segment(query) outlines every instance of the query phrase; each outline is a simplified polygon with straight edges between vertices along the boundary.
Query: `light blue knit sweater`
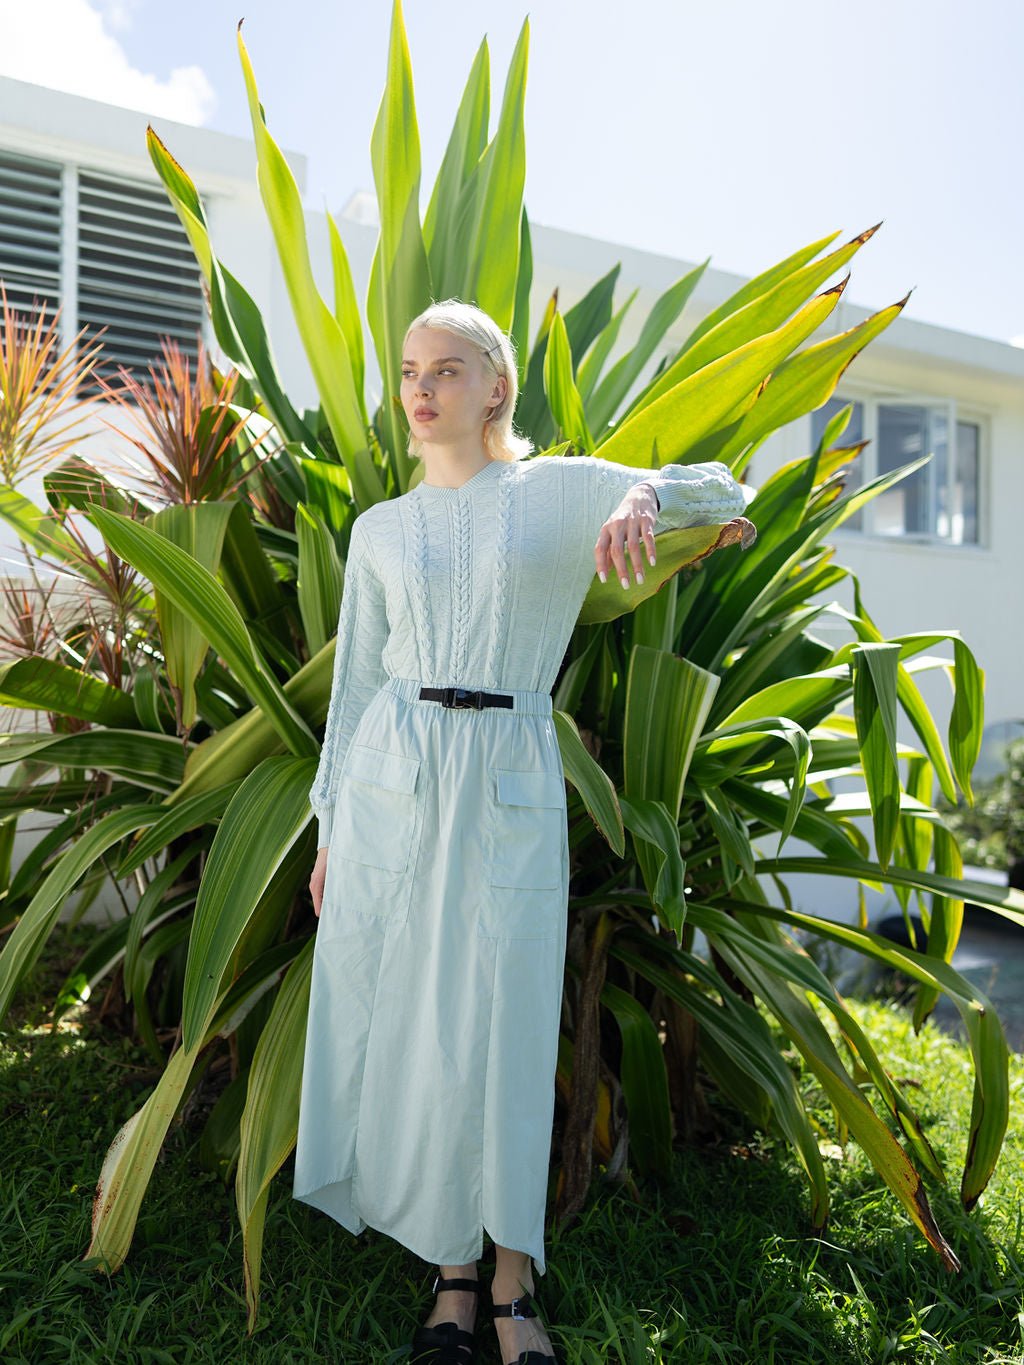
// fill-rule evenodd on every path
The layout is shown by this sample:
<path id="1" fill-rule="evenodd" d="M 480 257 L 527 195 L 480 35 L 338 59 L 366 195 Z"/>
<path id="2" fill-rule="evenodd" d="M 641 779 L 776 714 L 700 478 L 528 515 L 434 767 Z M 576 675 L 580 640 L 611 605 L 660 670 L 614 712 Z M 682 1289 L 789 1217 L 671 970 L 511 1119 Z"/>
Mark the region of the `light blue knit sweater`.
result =
<path id="1" fill-rule="evenodd" d="M 655 488 L 660 508 L 654 531 L 725 522 L 744 513 L 745 491 L 722 463 L 667 464 L 655 470 L 618 464 L 595 456 L 549 456 L 519 462 L 493 461 L 456 489 L 420 483 L 410 492 L 367 509 L 353 522 L 339 622 L 331 696 L 320 762 L 309 797 L 319 824 L 319 847 L 328 845 L 337 784 L 347 749 L 362 713 L 387 676 L 411 678 L 432 686 L 551 691 L 595 570 L 594 547 L 601 528 L 630 488 L 641 481 Z"/>

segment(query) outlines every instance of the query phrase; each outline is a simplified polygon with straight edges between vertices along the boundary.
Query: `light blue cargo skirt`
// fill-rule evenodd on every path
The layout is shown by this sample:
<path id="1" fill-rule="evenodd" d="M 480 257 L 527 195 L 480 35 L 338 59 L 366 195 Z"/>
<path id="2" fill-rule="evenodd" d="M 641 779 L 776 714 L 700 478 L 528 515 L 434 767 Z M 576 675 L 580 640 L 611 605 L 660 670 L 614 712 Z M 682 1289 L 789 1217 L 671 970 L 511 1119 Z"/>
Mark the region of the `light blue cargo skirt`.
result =
<path id="1" fill-rule="evenodd" d="M 544 1227 L 564 959 L 569 868 L 564 777 L 549 694 L 491 687 L 514 697 L 514 707 L 450 708 L 419 698 L 420 681 L 391 677 L 374 696 L 357 725 L 341 767 L 312 972 L 293 1192 L 358 1235 L 367 1225 L 386 1233 L 429 1262 L 454 1265 L 480 1258 L 485 1231 L 496 1243 L 529 1253 L 539 1274 L 545 1274 Z"/>

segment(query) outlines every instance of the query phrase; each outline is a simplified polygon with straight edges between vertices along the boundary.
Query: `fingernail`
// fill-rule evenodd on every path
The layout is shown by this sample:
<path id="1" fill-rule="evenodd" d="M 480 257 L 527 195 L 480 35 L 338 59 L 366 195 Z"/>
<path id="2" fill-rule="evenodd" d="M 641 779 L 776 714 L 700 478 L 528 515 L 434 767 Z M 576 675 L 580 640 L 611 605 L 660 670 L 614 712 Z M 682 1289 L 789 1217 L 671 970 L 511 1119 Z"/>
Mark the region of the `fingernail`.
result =
<path id="1" fill-rule="evenodd" d="M 655 564 L 655 558 L 653 554 L 649 554 L 648 559 L 649 557 L 649 564 L 653 567 Z"/>
<path id="2" fill-rule="evenodd" d="M 603 570 L 599 570 L 598 573 L 601 582 L 604 583 L 606 582 L 607 578 L 606 572 Z"/>
<path id="3" fill-rule="evenodd" d="M 621 585 L 623 589 L 628 589 L 629 584 L 627 577 L 622 577 L 620 581 L 621 581 Z"/>
<path id="4" fill-rule="evenodd" d="M 642 585 L 644 581 L 644 577 L 642 572 L 638 570 L 637 575 L 637 584 Z"/>

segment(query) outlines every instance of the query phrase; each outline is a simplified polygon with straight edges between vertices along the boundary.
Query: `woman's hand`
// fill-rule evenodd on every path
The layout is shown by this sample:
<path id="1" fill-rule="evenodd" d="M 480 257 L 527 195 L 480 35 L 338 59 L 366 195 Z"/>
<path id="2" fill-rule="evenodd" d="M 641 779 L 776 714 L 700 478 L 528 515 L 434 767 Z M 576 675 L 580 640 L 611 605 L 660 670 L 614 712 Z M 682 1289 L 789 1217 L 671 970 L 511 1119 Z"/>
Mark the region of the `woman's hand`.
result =
<path id="1" fill-rule="evenodd" d="M 649 564 L 655 565 L 655 545 L 654 528 L 659 508 L 654 490 L 647 483 L 638 483 L 632 487 L 611 517 L 604 523 L 595 546 L 595 559 L 597 572 L 602 582 L 607 581 L 608 560 L 610 556 L 623 588 L 628 588 L 629 581 L 623 545 L 627 546 L 630 559 L 638 585 L 643 583 L 641 540 L 646 544 Z"/>
<path id="2" fill-rule="evenodd" d="M 309 884 L 309 888 L 312 896 L 315 914 L 318 918 L 320 914 L 326 874 L 328 849 L 325 845 L 319 849 Z"/>

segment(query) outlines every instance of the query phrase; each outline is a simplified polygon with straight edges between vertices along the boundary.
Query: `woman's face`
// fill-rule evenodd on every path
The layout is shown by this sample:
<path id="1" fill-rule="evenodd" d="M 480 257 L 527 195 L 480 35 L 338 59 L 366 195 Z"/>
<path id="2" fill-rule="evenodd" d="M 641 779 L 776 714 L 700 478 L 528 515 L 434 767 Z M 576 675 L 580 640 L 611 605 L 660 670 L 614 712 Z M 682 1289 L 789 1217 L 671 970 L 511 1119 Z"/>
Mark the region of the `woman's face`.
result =
<path id="1" fill-rule="evenodd" d="M 496 376 L 473 344 L 456 334 L 442 329 L 420 327 L 412 330 L 406 338 L 402 360 L 401 398 L 413 436 L 420 440 L 448 444 L 479 436 L 489 412 L 503 397 L 507 386 L 505 376 Z"/>

